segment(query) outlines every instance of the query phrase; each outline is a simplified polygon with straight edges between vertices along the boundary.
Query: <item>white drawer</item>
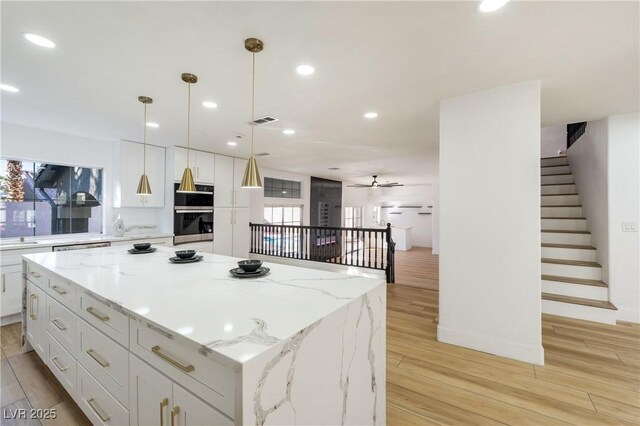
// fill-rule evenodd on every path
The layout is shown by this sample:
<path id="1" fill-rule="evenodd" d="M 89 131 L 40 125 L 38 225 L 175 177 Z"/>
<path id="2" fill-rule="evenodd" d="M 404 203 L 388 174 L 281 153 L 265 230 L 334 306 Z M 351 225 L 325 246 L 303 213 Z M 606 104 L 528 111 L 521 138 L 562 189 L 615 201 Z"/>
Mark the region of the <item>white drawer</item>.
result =
<path id="1" fill-rule="evenodd" d="M 62 346 L 51 334 L 47 333 L 46 337 L 48 346 L 48 356 L 46 364 L 66 390 L 74 399 L 76 396 L 76 385 L 77 367 L 75 358 L 68 352 Z"/>
<path id="2" fill-rule="evenodd" d="M 84 368 L 90 372 L 95 379 L 113 395 L 123 406 L 128 407 L 129 403 L 129 385 L 128 376 L 129 372 L 128 351 L 123 348 L 90 325 L 81 319 L 78 319 L 78 345 L 77 358 Z"/>
<path id="3" fill-rule="evenodd" d="M 125 425 L 129 425 L 129 411 L 124 407 L 102 386 L 83 368 L 81 364 L 77 364 L 77 371 L 78 376 L 77 387 L 77 396 L 76 401 L 80 407 L 94 425 L 115 425 L 120 426 Z"/>
<path id="4" fill-rule="evenodd" d="M 125 347 L 128 347 L 129 341 L 129 321 L 127 316 L 84 292 L 78 290 L 78 296 L 77 311 L 80 317 Z"/>
<path id="5" fill-rule="evenodd" d="M 76 345 L 77 323 L 75 314 L 50 297 L 47 297 L 47 331 L 74 357 L 76 353 Z"/>
<path id="6" fill-rule="evenodd" d="M 146 361 L 160 371 L 199 396 L 210 404 L 231 417 L 235 415 L 234 408 L 235 404 L 234 397 L 234 373 L 231 367 L 226 366 L 197 352 L 192 346 L 182 342 L 176 342 L 173 336 L 162 331 L 157 331 L 148 326 L 146 322 L 140 322 L 132 320 L 130 351 Z"/>
<path id="7" fill-rule="evenodd" d="M 36 264 L 30 261 L 26 261 L 26 273 L 27 279 L 38 286 L 43 289 L 47 289 L 48 278 L 48 274 L 47 270 Z"/>
<path id="8" fill-rule="evenodd" d="M 51 252 L 51 247 L 39 247 L 41 248 L 23 249 L 19 249 L 7 250 L 9 249 L 2 250 L 2 255 L 0 260 L 1 266 L 16 265 L 21 265 L 23 260 L 22 257 L 24 255 L 47 252 Z"/>
<path id="9" fill-rule="evenodd" d="M 51 275 L 46 289 L 48 294 L 70 309 L 74 309 L 76 287 L 70 282 L 55 275 Z"/>

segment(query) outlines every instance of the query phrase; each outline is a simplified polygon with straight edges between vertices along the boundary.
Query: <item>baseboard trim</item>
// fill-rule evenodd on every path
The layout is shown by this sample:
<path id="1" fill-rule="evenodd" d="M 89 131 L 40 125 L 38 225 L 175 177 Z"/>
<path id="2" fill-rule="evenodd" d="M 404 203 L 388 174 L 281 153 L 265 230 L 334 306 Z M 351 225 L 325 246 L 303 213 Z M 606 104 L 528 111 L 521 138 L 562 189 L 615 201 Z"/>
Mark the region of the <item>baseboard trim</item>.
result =
<path id="1" fill-rule="evenodd" d="M 544 365 L 544 349 L 542 345 L 538 346 L 534 345 L 525 345 L 493 336 L 465 330 L 459 330 L 448 328 L 438 325 L 437 330 L 437 340 L 441 342 L 451 344 L 468 348 L 491 354 L 539 365 Z"/>
<path id="2" fill-rule="evenodd" d="M 614 303 L 618 309 L 616 319 L 622 321 L 637 323 L 640 323 L 640 310 L 635 309 L 627 307 L 618 303 Z"/>
<path id="3" fill-rule="evenodd" d="M 4 316 L 0 318 L 0 325 L 3 326 L 11 324 L 18 323 L 22 321 L 22 314 L 20 313 Z"/>

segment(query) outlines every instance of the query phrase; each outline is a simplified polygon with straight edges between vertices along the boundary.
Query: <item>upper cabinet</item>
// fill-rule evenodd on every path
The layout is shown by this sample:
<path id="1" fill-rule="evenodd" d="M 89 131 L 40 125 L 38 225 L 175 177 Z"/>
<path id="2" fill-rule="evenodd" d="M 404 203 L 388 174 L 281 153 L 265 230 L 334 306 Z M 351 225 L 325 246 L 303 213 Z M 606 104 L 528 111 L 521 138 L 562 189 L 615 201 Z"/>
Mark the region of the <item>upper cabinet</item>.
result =
<path id="1" fill-rule="evenodd" d="M 114 186 L 115 191 L 114 202 L 114 207 L 163 207 L 165 191 L 165 148 L 146 144 L 146 172 L 151 188 L 152 194 L 147 196 L 136 195 L 138 184 L 143 171 L 144 154 L 145 148 L 143 144 L 126 141 L 116 142 L 116 153 L 115 158 L 117 162 Z"/>
<path id="2" fill-rule="evenodd" d="M 214 154 L 196 150 L 187 150 L 186 148 L 178 147 L 174 147 L 174 181 L 180 181 L 187 163 L 187 151 L 189 154 L 189 165 L 192 170 L 194 181 L 199 184 L 204 184 L 213 185 L 215 181 L 215 165 Z"/>
<path id="3" fill-rule="evenodd" d="M 250 201 L 250 190 L 241 188 L 241 184 L 246 166 L 247 160 L 220 155 L 215 155 L 215 176 L 214 207 L 249 207 Z"/>

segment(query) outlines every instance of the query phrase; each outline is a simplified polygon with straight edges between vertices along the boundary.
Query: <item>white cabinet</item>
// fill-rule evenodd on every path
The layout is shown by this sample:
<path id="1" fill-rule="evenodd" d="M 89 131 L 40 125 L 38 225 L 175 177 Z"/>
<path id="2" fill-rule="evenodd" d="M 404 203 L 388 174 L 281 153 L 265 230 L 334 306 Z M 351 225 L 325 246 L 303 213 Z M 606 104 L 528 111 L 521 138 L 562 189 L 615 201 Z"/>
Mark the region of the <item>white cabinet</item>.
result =
<path id="1" fill-rule="evenodd" d="M 43 361 L 47 362 L 46 351 L 47 344 L 46 329 L 46 293 L 30 281 L 27 281 L 27 296 L 26 300 L 27 330 L 26 336 L 28 341 Z"/>
<path id="2" fill-rule="evenodd" d="M 246 167 L 248 161 L 243 159 L 234 158 L 234 176 L 233 180 L 234 184 L 234 207 L 250 207 L 250 197 L 251 191 L 262 191 L 262 189 L 255 189 L 241 188 L 241 185 Z"/>
<path id="3" fill-rule="evenodd" d="M 217 254 L 244 258 L 248 258 L 250 245 L 249 208 L 214 208 L 214 239 L 213 252 Z"/>
<path id="4" fill-rule="evenodd" d="M 201 400 L 135 356 L 130 355 L 130 393 L 131 397 L 130 404 L 130 425 L 181 425 L 233 425 L 232 421 L 218 411 Z"/>
<path id="5" fill-rule="evenodd" d="M 250 234 L 249 219 L 250 217 L 248 208 L 238 208 L 234 210 L 233 239 L 233 256 L 248 259 L 250 247 Z"/>
<path id="6" fill-rule="evenodd" d="M 234 157 L 215 155 L 215 177 L 214 200 L 214 207 L 232 207 L 234 199 Z"/>
<path id="7" fill-rule="evenodd" d="M 183 172 L 187 165 L 187 151 L 189 154 L 189 165 L 192 170 L 192 174 L 196 183 L 212 185 L 215 181 L 215 165 L 214 154 L 202 151 L 194 150 L 189 150 L 179 147 L 174 147 L 174 180 L 179 182 L 182 178 Z"/>
<path id="8" fill-rule="evenodd" d="M 22 277 L 22 269 L 21 265 L 2 266 L 1 282 L 0 305 L 0 309 L 3 316 L 11 315 L 19 313 L 21 309 Z"/>
<path id="9" fill-rule="evenodd" d="M 143 144 L 125 141 L 118 142 L 117 156 L 119 169 L 116 174 L 115 191 L 115 207 L 163 207 L 165 191 L 165 149 L 152 145 L 146 145 L 146 173 L 148 177 L 152 194 L 147 196 L 136 195 L 137 187 L 143 171 L 144 152 L 145 148 Z"/>

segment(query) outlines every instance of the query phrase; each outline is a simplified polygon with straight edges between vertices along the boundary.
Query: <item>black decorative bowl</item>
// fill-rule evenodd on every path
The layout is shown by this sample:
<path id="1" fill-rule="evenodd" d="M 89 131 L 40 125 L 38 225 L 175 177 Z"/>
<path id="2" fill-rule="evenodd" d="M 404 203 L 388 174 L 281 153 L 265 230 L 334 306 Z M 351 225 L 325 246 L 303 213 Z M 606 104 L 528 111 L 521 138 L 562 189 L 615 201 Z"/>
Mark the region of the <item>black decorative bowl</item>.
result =
<path id="1" fill-rule="evenodd" d="M 133 246 L 136 250 L 141 250 L 139 251 L 145 250 L 147 250 L 151 247 L 151 243 L 137 243 L 133 244 Z"/>
<path id="2" fill-rule="evenodd" d="M 194 250 L 181 250 L 175 252 L 176 256 L 180 258 L 181 259 L 187 259 L 191 258 L 195 255 L 196 251 Z"/>
<path id="3" fill-rule="evenodd" d="M 248 272 L 254 272 L 258 270 L 261 266 L 263 262 L 260 260 L 243 260 L 237 262 L 238 265 L 243 271 Z"/>

